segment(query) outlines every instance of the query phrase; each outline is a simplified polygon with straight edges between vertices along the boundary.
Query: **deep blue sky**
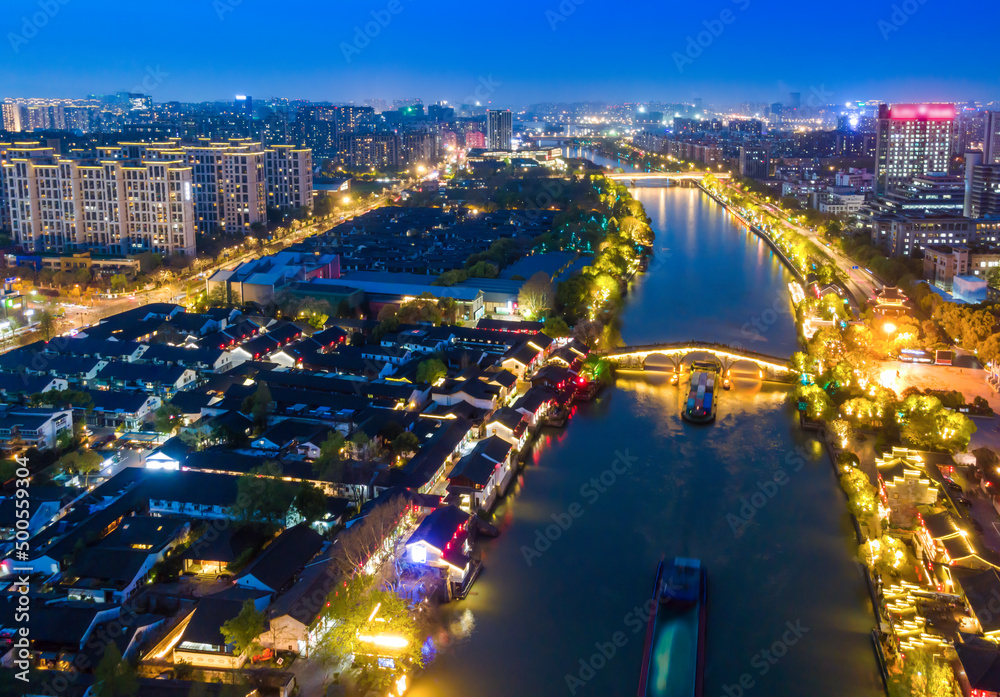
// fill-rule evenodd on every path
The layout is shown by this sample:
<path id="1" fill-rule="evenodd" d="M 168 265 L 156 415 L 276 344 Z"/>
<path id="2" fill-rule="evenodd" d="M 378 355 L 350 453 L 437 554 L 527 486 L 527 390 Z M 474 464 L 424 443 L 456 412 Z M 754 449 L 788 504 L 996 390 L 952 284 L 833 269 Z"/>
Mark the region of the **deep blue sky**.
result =
<path id="1" fill-rule="evenodd" d="M 509 108 L 542 100 L 688 101 L 700 95 L 707 102 L 784 101 L 789 91 L 800 91 L 804 102 L 814 90 L 826 102 L 873 99 L 904 100 L 990 100 L 1000 97 L 1000 74 L 991 28 L 1000 25 L 1000 3 L 984 0 L 957 4 L 938 0 L 906 0 L 913 14 L 893 13 L 903 0 L 841 0 L 837 2 L 758 0 L 658 1 L 560 0 L 508 0 L 500 2 L 458 2 L 448 0 L 3 0 L 0 48 L 0 96 L 79 96 L 139 88 L 150 70 L 163 76 L 146 80 L 155 101 L 230 100 L 234 94 L 339 101 L 416 96 L 429 103 L 441 99 L 460 101 L 474 95 L 481 78 L 493 81 L 492 104 Z M 675 53 L 684 56 L 689 41 L 727 9 L 731 20 L 694 61 L 677 68 Z M 345 59 L 343 44 L 354 42 L 355 29 L 373 21 L 372 10 L 392 18 L 367 47 Z M 23 19 L 33 15 L 47 20 L 34 35 Z M 59 10 L 50 18 L 41 13 L 46 2 Z M 386 11 L 395 2 L 398 13 Z"/>

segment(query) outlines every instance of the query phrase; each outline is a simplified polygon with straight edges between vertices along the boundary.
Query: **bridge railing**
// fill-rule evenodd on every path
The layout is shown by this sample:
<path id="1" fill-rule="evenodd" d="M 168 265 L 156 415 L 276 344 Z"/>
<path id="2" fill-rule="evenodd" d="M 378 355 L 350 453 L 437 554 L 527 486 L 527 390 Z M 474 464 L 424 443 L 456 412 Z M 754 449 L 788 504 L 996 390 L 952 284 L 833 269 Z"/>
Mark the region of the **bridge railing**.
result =
<path id="1" fill-rule="evenodd" d="M 697 350 L 710 350 L 715 349 L 742 356 L 749 359 L 756 358 L 778 364 L 786 364 L 790 366 L 791 362 L 790 358 L 784 358 L 762 353 L 754 350 L 739 346 L 718 342 L 693 341 L 685 342 L 666 342 L 643 345 L 629 346 L 597 352 L 598 354 L 610 357 L 618 355 L 625 355 L 634 353 L 653 352 L 664 349 L 671 349 L 682 350 L 686 349 Z"/>

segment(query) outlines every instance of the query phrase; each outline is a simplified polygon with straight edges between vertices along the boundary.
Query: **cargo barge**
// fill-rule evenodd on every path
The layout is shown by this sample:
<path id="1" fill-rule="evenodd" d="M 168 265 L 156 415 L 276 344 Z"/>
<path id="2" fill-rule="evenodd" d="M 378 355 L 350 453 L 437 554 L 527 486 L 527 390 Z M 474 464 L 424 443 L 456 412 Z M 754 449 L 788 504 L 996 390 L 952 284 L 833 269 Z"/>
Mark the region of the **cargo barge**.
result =
<path id="1" fill-rule="evenodd" d="M 702 697 L 704 689 L 705 630 L 707 606 L 707 573 L 699 560 L 679 557 L 671 561 L 660 562 L 652 595 L 655 606 L 648 622 L 638 692 L 638 697 Z"/>
<path id="2" fill-rule="evenodd" d="M 687 420 L 694 423 L 708 423 L 714 421 L 716 415 L 717 403 L 716 387 L 720 381 L 718 365 L 712 362 L 696 361 L 692 364 L 692 372 L 689 385 L 689 393 L 681 415 Z"/>

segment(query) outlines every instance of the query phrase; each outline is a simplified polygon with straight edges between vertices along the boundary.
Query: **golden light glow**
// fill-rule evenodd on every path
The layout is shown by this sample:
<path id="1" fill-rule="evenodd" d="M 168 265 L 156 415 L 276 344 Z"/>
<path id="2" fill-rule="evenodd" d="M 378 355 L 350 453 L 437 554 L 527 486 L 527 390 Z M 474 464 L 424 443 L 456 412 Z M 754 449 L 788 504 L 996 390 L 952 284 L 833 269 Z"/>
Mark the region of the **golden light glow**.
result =
<path id="1" fill-rule="evenodd" d="M 359 641 L 373 644 L 377 646 L 388 648 L 399 649 L 405 648 L 409 644 L 409 640 L 403 637 L 394 635 L 358 635 Z"/>

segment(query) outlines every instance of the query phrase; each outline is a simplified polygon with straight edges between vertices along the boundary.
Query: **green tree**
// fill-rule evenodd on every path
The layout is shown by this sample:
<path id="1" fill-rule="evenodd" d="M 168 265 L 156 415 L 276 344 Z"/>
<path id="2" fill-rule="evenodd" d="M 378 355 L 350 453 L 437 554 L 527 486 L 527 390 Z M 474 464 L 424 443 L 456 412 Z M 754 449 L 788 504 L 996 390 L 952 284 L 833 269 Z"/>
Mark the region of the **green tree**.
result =
<path id="1" fill-rule="evenodd" d="M 1000 333 L 990 335 L 980 346 L 977 357 L 984 366 L 989 366 L 992 364 L 999 365 L 1000 357 Z"/>
<path id="2" fill-rule="evenodd" d="M 468 277 L 473 278 L 496 278 L 499 273 L 498 267 L 494 264 L 486 261 L 480 261 L 468 268 Z"/>
<path id="3" fill-rule="evenodd" d="M 414 453 L 420 448 L 420 441 L 416 435 L 409 431 L 405 431 L 394 438 L 391 445 L 393 452 L 400 456 L 410 453 Z"/>
<path id="4" fill-rule="evenodd" d="M 900 540 L 884 533 L 880 538 L 867 541 L 861 544 L 859 548 L 859 559 L 879 575 L 890 574 L 895 575 L 905 563 L 905 547 Z"/>
<path id="5" fill-rule="evenodd" d="M 113 292 L 117 293 L 121 293 L 128 287 L 129 281 L 127 276 L 119 273 L 112 276 L 110 282 Z"/>
<path id="6" fill-rule="evenodd" d="M 93 398 L 86 392 L 76 390 L 69 389 L 65 390 L 52 390 L 41 393 L 37 393 L 30 395 L 28 399 L 31 406 L 39 406 L 46 405 L 56 407 L 65 407 L 70 406 L 81 409 L 91 409 L 93 406 Z"/>
<path id="7" fill-rule="evenodd" d="M 890 697 L 953 697 L 961 693 L 956 682 L 953 670 L 947 662 L 935 658 L 929 649 L 912 649 L 905 652 L 905 657 L 900 657 L 890 669 L 889 692 Z"/>
<path id="8" fill-rule="evenodd" d="M 320 454 L 313 462 L 313 470 L 322 480 L 334 481 L 338 478 L 343 468 L 343 459 L 342 452 L 346 443 L 343 435 L 335 431 L 330 434 L 320 445 Z"/>
<path id="9" fill-rule="evenodd" d="M 355 456 L 363 460 L 368 460 L 372 454 L 372 440 L 363 430 L 358 430 L 350 437 L 349 441 Z"/>
<path id="10" fill-rule="evenodd" d="M 162 433 L 171 433 L 177 428 L 182 425 L 181 418 L 183 411 L 178 407 L 168 402 L 164 402 L 156 411 L 154 415 L 154 427 L 157 432 Z"/>
<path id="11" fill-rule="evenodd" d="M 398 661 L 397 670 L 407 671 L 423 665 L 422 647 L 424 636 L 407 603 L 394 593 L 376 588 L 370 575 L 356 574 L 330 593 L 322 613 L 327 631 L 318 639 L 317 654 L 319 660 L 328 665 L 335 665 L 352 656 L 359 661 L 374 661 L 374 646 L 366 637 L 391 635 L 406 641 L 396 655 Z"/>
<path id="12" fill-rule="evenodd" d="M 877 493 L 867 476 L 861 470 L 854 468 L 848 468 L 840 478 L 841 486 L 848 495 L 849 507 L 859 520 L 866 518 L 877 513 Z"/>
<path id="13" fill-rule="evenodd" d="M 556 295 L 549 275 L 543 271 L 539 271 L 528 279 L 522 286 L 518 296 L 519 312 L 528 319 L 536 319 L 543 316 L 548 308 L 553 307 Z"/>
<path id="14" fill-rule="evenodd" d="M 989 285 L 994 288 L 1000 288 L 1000 266 L 996 266 L 989 270 L 986 277 Z"/>
<path id="15" fill-rule="evenodd" d="M 249 657 L 258 654 L 263 649 L 258 638 L 264 633 L 266 626 L 265 614 L 256 610 L 253 600 L 246 600 L 237 616 L 223 623 L 221 627 L 221 631 L 227 644 L 232 644 L 238 654 Z"/>
<path id="16" fill-rule="evenodd" d="M 458 303 L 454 298 L 448 297 L 442 297 L 437 302 L 438 309 L 441 314 L 441 321 L 445 324 L 456 324 L 458 317 Z"/>
<path id="17" fill-rule="evenodd" d="M 440 379 L 447 375 L 447 367 L 442 361 L 436 358 L 427 358 L 418 365 L 415 376 L 416 382 L 434 384 Z"/>
<path id="18" fill-rule="evenodd" d="M 38 325 L 39 330 L 47 341 L 51 340 L 53 334 L 55 330 L 56 322 L 55 318 L 52 313 L 47 310 L 43 310 L 39 317 Z"/>
<path id="19" fill-rule="evenodd" d="M 831 413 L 833 408 L 832 402 L 826 392 L 817 385 L 800 385 L 796 388 L 795 395 L 797 401 L 806 402 L 806 414 L 808 418 L 816 420 L 823 419 Z"/>
<path id="20" fill-rule="evenodd" d="M 324 517 L 326 513 L 327 497 L 319 488 L 307 481 L 302 482 L 293 504 L 300 515 L 310 524 Z"/>
<path id="21" fill-rule="evenodd" d="M 130 697 L 138 692 L 139 687 L 138 678 L 135 670 L 129 662 L 123 659 L 117 645 L 112 641 L 108 641 L 102 657 L 95 670 L 95 682 L 93 690 L 94 697 Z"/>
<path id="22" fill-rule="evenodd" d="M 547 319 L 544 326 L 543 331 L 546 335 L 552 338 L 562 338 L 570 336 L 571 330 L 569 326 L 563 318 L 558 316 Z"/>
<path id="23" fill-rule="evenodd" d="M 460 270 L 449 270 L 439 275 L 432 283 L 432 285 L 437 286 L 449 287 L 466 280 L 470 276 L 467 271 L 459 269 Z"/>
<path id="24" fill-rule="evenodd" d="M 272 527 L 284 525 L 289 507 L 294 497 L 288 484 L 282 480 L 284 473 L 278 462 L 268 461 L 262 465 L 252 469 L 237 479 L 237 496 L 230 513 L 242 526 L 260 524 Z"/>
<path id="25" fill-rule="evenodd" d="M 250 414 L 257 429 L 264 429 L 267 425 L 268 415 L 271 411 L 273 405 L 272 395 L 266 383 L 261 382 L 254 393 L 246 398 L 242 405 L 243 411 Z"/>

